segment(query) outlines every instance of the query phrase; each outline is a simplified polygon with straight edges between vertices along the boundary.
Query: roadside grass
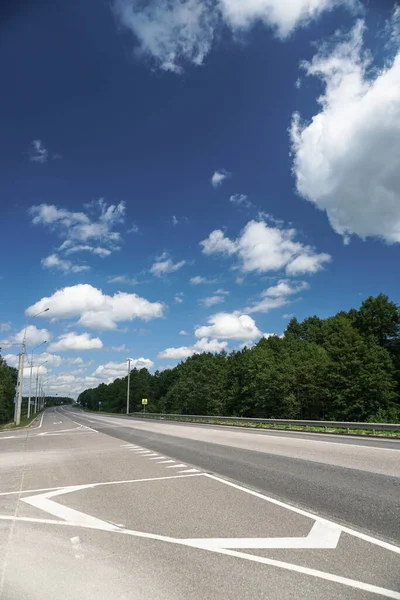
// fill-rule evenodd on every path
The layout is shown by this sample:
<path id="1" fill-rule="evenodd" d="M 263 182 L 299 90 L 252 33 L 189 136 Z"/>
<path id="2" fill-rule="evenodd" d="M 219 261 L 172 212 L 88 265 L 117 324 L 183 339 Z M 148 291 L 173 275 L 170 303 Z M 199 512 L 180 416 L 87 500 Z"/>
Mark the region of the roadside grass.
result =
<path id="1" fill-rule="evenodd" d="M 31 425 L 34 420 L 40 415 L 42 411 L 40 411 L 28 419 L 26 414 L 21 415 L 21 419 L 19 427 L 18 425 L 17 427 L 13 421 L 0 426 L 0 431 L 6 431 L 18 429 L 25 428 Z"/>
<path id="2" fill-rule="evenodd" d="M 199 418 L 194 419 L 182 417 L 175 417 L 171 415 L 167 417 L 159 417 L 147 412 L 145 413 L 130 413 L 130 415 L 139 418 L 147 418 L 156 420 L 160 420 L 217 425 L 233 426 L 237 427 L 259 429 L 272 429 L 277 431 L 282 430 L 311 432 L 322 433 L 353 435 L 368 437 L 382 437 L 400 439 L 400 431 L 392 431 L 363 429 L 337 428 L 321 426 L 288 425 L 282 424 L 276 425 L 268 423 L 257 423 L 249 421 L 237 421 L 233 418 L 232 420 L 220 420 L 212 418 L 203 419 Z M 100 411 L 93 411 L 83 407 L 84 412 L 93 412 L 103 414 L 126 416 L 125 414 Z"/>

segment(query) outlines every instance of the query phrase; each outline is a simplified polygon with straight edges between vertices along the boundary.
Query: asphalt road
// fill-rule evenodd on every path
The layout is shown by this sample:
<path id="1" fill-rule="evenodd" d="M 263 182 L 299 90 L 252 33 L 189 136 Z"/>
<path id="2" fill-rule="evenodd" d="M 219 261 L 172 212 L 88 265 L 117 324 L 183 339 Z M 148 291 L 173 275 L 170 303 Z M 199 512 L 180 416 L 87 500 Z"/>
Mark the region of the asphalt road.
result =
<path id="1" fill-rule="evenodd" d="M 32 429 L 0 433 L 0 598 L 5 600 L 142 599 L 182 600 L 187 599 L 329 599 L 400 598 L 400 443 L 361 439 L 358 444 L 336 437 L 330 441 L 313 436 L 284 435 L 139 420 L 83 413 L 69 409 L 48 409 Z"/>

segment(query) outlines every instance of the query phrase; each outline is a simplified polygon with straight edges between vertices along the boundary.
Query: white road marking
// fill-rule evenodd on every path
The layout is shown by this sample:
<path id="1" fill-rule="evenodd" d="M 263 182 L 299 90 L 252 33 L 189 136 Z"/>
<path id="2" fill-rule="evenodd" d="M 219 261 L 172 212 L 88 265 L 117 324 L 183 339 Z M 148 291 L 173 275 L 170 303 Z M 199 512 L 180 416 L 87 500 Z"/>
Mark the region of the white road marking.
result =
<path id="1" fill-rule="evenodd" d="M 0 440 L 9 439 L 13 439 L 19 437 L 17 436 L 3 436 L 5 437 L 0 437 Z"/>
<path id="2" fill-rule="evenodd" d="M 150 460 L 159 460 L 167 458 L 164 456 L 158 456 L 155 458 L 150 458 Z"/>
<path id="3" fill-rule="evenodd" d="M 0 493 L 0 497 L 17 494 L 24 494 L 28 493 L 31 494 L 37 492 L 45 492 L 59 490 L 66 490 L 75 491 L 78 489 L 87 489 L 110 485 L 125 484 L 145 482 L 154 481 L 165 480 L 180 479 L 193 477 L 197 475 L 170 475 L 172 476 L 167 476 L 126 480 L 120 480 L 104 482 L 98 482 L 76 486 L 58 486 L 46 488 L 9 491 Z M 197 476 L 201 476 L 204 474 L 200 473 Z"/>
<path id="4" fill-rule="evenodd" d="M 224 538 L 194 539 L 189 539 L 185 540 L 187 544 L 193 546 L 205 549 L 336 549 L 341 533 L 340 527 L 316 521 L 306 537 L 290 537 L 286 538 L 282 537 L 274 538 Z"/>
<path id="5" fill-rule="evenodd" d="M 161 461 L 157 464 L 165 464 L 170 463 L 174 463 L 177 461 L 171 460 L 164 460 L 166 461 Z"/>
<path id="6" fill-rule="evenodd" d="M 184 468 L 188 466 L 184 464 L 175 464 L 177 465 L 172 465 L 165 468 L 169 469 L 180 468 Z"/>
<path id="7" fill-rule="evenodd" d="M 146 458 L 155 457 L 156 455 L 156 457 L 160 456 L 156 453 L 150 453 L 152 454 L 148 454 L 146 457 Z"/>
<path id="8" fill-rule="evenodd" d="M 58 516 L 62 515 L 71 517 L 72 521 L 58 521 L 47 519 L 31 519 L 23 517 L 0 516 L 0 519 L 57 524 L 98 529 L 112 533 L 118 533 L 146 539 L 150 539 L 190 547 L 199 547 L 204 540 L 190 540 L 190 544 L 185 540 L 144 532 L 119 528 L 119 527 L 91 516 L 58 504 L 49 499 L 58 495 L 91 487 L 95 487 L 96 483 L 78 486 L 71 486 L 37 496 L 31 496 L 23 500 L 35 506 Z M 220 547 L 206 547 L 206 551 L 238 558 L 310 576 L 386 597 L 396 600 L 400 600 L 400 593 L 394 591 L 344 577 L 305 567 L 276 560 L 248 554 Z M 233 486 L 251 494 L 253 492 L 233 483 Z M 229 482 L 213 476 L 208 477 L 229 485 Z M 331 523 L 324 519 L 315 519 L 321 523 Z M 174 477 L 194 477 L 197 475 L 186 475 Z M 106 482 L 98 485 L 112 484 L 114 482 Z M 253 493 L 257 496 L 264 497 L 260 494 Z M 331 524 L 340 529 L 342 527 Z M 294 508 L 287 505 L 290 510 Z M 268 496 L 263 498 L 269 500 Z"/>
<path id="9" fill-rule="evenodd" d="M 78 561 L 84 558 L 84 554 L 81 542 L 79 536 L 75 536 L 70 538 L 70 540 L 74 550 L 75 557 Z"/>
<path id="10" fill-rule="evenodd" d="M 142 450 L 137 453 L 139 454 L 151 454 L 152 452 L 148 450 Z"/>
<path id="11" fill-rule="evenodd" d="M 179 473 L 195 473 L 197 472 L 198 474 L 199 470 L 197 469 L 186 469 L 188 470 L 179 471 Z"/>
<path id="12" fill-rule="evenodd" d="M 398 547 L 374 537 L 364 534 L 345 526 L 339 525 L 327 519 L 323 518 L 304 510 L 285 503 L 276 499 L 252 490 L 229 481 L 211 474 L 205 473 L 204 476 L 244 492 L 273 504 L 289 510 L 295 513 L 320 522 L 339 527 L 344 532 L 373 544 L 384 548 L 397 554 L 400 554 L 400 547 Z"/>

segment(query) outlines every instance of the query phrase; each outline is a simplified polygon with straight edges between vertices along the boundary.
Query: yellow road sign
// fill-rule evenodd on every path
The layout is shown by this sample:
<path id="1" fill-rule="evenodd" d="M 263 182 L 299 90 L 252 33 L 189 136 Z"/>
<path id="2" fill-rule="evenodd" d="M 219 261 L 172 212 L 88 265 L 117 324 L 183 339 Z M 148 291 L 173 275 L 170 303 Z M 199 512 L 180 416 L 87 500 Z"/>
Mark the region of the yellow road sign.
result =
<path id="1" fill-rule="evenodd" d="M 142 398 L 142 405 L 147 405 L 148 403 L 148 399 L 144 398 L 143 400 Z"/>

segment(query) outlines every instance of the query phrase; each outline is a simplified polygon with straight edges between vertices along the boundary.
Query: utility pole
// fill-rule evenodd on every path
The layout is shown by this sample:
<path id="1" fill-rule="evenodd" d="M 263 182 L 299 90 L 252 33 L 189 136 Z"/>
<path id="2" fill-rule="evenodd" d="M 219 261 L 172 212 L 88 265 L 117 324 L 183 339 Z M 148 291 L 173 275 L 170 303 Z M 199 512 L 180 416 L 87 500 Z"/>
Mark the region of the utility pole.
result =
<path id="1" fill-rule="evenodd" d="M 20 382 L 20 370 L 21 354 L 18 354 L 18 365 L 17 382 L 15 395 L 14 400 L 14 422 L 16 422 L 17 416 L 17 412 L 18 398 Z"/>
<path id="2" fill-rule="evenodd" d="M 35 398 L 34 411 L 36 415 L 38 408 L 38 377 L 39 377 L 38 373 L 38 369 L 37 368 L 36 383 L 36 391 Z"/>
<path id="3" fill-rule="evenodd" d="M 129 358 L 127 359 L 128 363 L 128 370 L 127 389 L 127 405 L 126 414 L 129 415 L 130 409 L 130 367 L 131 359 Z"/>

